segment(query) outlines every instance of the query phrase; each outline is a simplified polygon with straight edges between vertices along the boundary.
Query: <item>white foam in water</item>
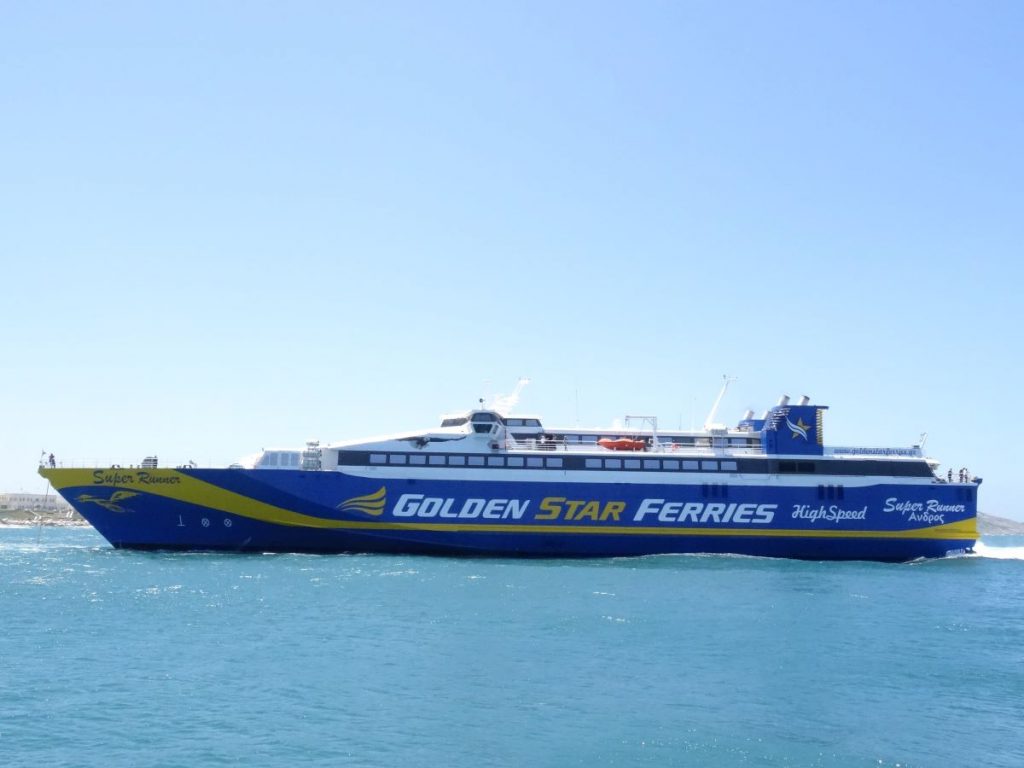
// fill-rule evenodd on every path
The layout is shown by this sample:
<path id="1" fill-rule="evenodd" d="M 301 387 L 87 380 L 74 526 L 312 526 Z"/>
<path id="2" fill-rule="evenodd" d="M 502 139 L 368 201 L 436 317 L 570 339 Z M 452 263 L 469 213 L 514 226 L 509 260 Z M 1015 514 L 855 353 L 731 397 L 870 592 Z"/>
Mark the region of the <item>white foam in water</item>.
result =
<path id="1" fill-rule="evenodd" d="M 976 556 L 994 559 L 1015 560 L 1024 560 L 1024 546 L 996 546 L 979 541 L 974 546 Z"/>

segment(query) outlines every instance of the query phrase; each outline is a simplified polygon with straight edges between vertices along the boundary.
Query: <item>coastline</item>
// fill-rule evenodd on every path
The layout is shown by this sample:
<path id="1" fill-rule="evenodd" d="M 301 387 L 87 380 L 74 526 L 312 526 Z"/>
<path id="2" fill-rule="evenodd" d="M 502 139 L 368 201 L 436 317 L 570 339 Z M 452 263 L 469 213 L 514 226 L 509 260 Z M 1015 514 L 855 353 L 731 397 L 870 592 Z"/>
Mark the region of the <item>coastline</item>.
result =
<path id="1" fill-rule="evenodd" d="M 89 526 L 88 522 L 75 511 L 68 512 L 64 511 L 59 512 L 21 509 L 0 510 L 0 526 L 12 527 L 43 526 Z"/>

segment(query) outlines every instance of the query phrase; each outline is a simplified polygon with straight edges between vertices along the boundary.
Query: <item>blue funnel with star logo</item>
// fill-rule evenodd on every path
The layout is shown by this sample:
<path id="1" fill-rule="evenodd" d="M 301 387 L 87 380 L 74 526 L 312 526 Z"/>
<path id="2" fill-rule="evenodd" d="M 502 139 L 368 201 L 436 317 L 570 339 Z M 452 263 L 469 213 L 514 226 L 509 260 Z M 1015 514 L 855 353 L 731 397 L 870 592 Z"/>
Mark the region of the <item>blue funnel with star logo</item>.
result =
<path id="1" fill-rule="evenodd" d="M 780 404 L 770 410 L 761 434 L 763 451 L 767 454 L 798 455 L 823 455 L 823 447 L 822 416 L 827 406 L 803 404 L 799 405 Z"/>

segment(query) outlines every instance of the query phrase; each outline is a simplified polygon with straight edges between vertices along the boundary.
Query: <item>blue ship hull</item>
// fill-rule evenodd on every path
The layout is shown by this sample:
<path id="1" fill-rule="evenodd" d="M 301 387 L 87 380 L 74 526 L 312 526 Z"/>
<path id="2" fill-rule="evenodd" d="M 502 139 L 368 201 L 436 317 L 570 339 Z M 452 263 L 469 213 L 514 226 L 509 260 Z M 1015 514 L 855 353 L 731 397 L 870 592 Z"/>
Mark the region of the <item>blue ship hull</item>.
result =
<path id="1" fill-rule="evenodd" d="M 976 488 L 973 484 L 884 482 L 846 486 L 837 499 L 830 486 L 768 481 L 758 484 L 720 483 L 661 484 L 632 482 L 479 480 L 370 477 L 328 471 L 213 469 L 44 469 L 40 472 L 114 547 L 138 549 L 317 552 L 371 552 L 534 557 L 605 557 L 679 553 L 716 553 L 808 559 L 904 561 L 970 552 L 976 540 Z"/>

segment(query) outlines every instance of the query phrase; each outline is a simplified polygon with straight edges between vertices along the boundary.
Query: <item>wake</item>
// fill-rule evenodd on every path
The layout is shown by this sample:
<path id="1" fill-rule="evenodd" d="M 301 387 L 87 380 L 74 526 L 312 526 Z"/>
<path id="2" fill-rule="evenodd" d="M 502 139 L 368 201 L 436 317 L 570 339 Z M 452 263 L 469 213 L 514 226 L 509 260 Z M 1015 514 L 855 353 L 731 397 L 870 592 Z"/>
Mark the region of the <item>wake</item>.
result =
<path id="1" fill-rule="evenodd" d="M 981 541 L 977 541 L 974 547 L 976 557 L 1005 560 L 1024 560 L 1024 546 L 994 546 Z"/>

